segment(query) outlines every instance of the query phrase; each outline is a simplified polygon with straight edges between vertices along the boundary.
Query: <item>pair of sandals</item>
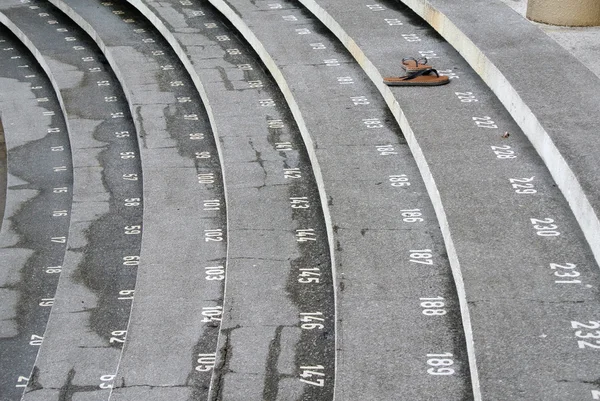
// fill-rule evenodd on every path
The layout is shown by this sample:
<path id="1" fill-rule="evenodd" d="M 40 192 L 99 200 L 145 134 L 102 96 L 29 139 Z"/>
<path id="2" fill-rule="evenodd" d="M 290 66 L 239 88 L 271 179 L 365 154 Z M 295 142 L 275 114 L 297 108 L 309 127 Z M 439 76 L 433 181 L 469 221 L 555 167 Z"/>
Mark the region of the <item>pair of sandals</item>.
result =
<path id="1" fill-rule="evenodd" d="M 432 86 L 443 85 L 449 83 L 449 78 L 446 76 L 440 76 L 438 72 L 429 65 L 427 64 L 428 61 L 425 57 L 416 59 L 414 58 L 402 58 L 402 68 L 408 73 L 404 76 L 398 77 L 384 77 L 384 83 L 389 86 Z"/>

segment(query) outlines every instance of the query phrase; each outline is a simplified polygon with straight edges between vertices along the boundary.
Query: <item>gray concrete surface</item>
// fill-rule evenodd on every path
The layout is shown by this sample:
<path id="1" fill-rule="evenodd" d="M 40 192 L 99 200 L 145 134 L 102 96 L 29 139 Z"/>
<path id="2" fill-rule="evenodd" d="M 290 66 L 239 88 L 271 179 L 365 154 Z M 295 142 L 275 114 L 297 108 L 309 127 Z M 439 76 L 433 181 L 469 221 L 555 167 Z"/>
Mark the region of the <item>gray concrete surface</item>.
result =
<path id="1" fill-rule="evenodd" d="M 21 37 L 52 80 L 38 93 L 31 78 L 19 78 L 12 51 L 0 52 L 1 119 L 16 122 L 7 132 L 10 171 L 6 219 L 0 232 L 1 360 L 0 399 L 20 400 L 23 387 L 39 351 L 25 400 L 326 400 L 430 400 L 578 400 L 599 397 L 597 357 L 598 266 L 575 217 L 543 161 L 513 118 L 479 77 L 451 46 L 396 0 L 367 5 L 359 1 L 301 0 L 326 26 L 295 1 L 209 0 L 226 14 L 220 15 L 204 0 L 127 0 L 147 16 L 159 33 L 127 3 L 74 0 L 52 0 L 68 17 L 44 2 L 9 1 L 0 6 L 0 19 Z M 54 166 L 53 154 L 41 156 L 36 164 L 24 162 L 33 154 L 44 155 L 46 130 L 57 118 L 24 119 L 14 110 L 39 110 L 39 98 L 52 97 L 53 89 L 59 96 L 53 105 L 67 111 L 59 143 L 68 145 L 67 130 L 73 139 L 75 181 L 73 222 L 52 248 L 45 245 L 47 232 L 63 229 L 47 216 L 55 198 L 43 196 L 49 180 L 34 176 Z M 399 75 L 399 57 L 426 55 L 452 82 L 441 88 L 388 88 L 381 83 L 381 75 Z M 302 328 L 302 312 L 323 313 L 323 328 Z M 67 251 L 59 280 L 33 268 L 58 264 Z M 319 268 L 319 284 L 300 284 L 301 270 Z M 496 17 L 517 24 L 528 23 L 503 5 Z M 123 228 L 143 218 L 143 234 L 123 235 Z M 54 306 L 43 340 L 30 344 L 32 332 L 45 331 L 49 310 L 41 301 Z M 76 21 L 97 43 L 90 41 L 69 19 Z M 581 59 L 594 43 L 585 43 L 577 57 Z M 32 137 L 14 134 L 23 125 Z M 123 174 L 137 174 L 137 181 L 123 180 Z M 59 199 L 64 208 L 71 207 L 70 197 Z M 218 311 L 207 320 L 206 307 Z M 113 120 L 116 105 L 124 114 Z M 141 266 L 123 266 L 123 258 Z M 496 10 L 499 2 L 480 5 Z M 224 279 L 206 279 L 213 272 Z"/>
<path id="2" fill-rule="evenodd" d="M 329 381 L 320 389 L 300 382 L 296 377 L 297 365 L 307 358 L 320 357 L 329 377 L 334 369 L 335 339 L 335 313 L 326 223 L 319 206 L 319 192 L 313 174 L 314 168 L 307 155 L 299 132 L 282 96 L 249 47 L 238 39 L 231 27 L 223 24 L 222 17 L 211 7 L 195 7 L 191 10 L 177 2 L 133 2 L 157 27 L 176 50 L 182 59 L 190 62 L 190 74 L 201 81 L 211 105 L 214 121 L 220 134 L 228 186 L 228 258 L 224 320 L 221 331 L 221 342 L 209 399 L 274 399 L 327 398 L 333 392 L 333 382 Z M 301 313 L 316 311 L 322 314 L 323 321 L 315 320 L 320 326 L 301 326 Z M 298 242 L 297 229 L 312 228 L 316 236 L 316 242 Z M 284 173 L 289 168 L 300 168 L 299 176 Z M 291 203 L 291 197 L 306 197 L 306 202 Z M 306 274 L 300 269 L 313 269 Z"/>
<path id="3" fill-rule="evenodd" d="M 1 120 L 0 121 L 0 229 L 1 229 L 3 220 L 6 200 L 7 184 L 7 158 L 6 145 L 4 131 Z"/>
<path id="4" fill-rule="evenodd" d="M 600 78 L 600 57 L 598 57 L 600 49 L 600 27 L 570 27 L 550 25 L 529 21 L 534 25 L 543 31 L 566 50 L 574 56 L 593 73 Z M 523 17 L 525 18 L 527 7 L 527 0 L 501 0 L 507 5 Z"/>
<path id="5" fill-rule="evenodd" d="M 369 83 L 360 68 L 318 22 L 291 2 L 270 3 L 258 1 L 254 3 L 214 1 L 215 5 L 227 16 L 256 50 L 284 93 L 297 121 L 303 121 L 306 129 L 305 142 L 314 144 L 314 151 L 321 167 L 325 189 L 328 194 L 336 246 L 336 262 L 338 301 L 338 351 L 335 399 L 393 399 L 399 394 L 413 400 L 433 398 L 472 399 L 468 363 L 453 280 L 434 213 L 405 140 L 374 86 Z M 444 378 L 428 373 L 427 354 L 451 354 L 452 373 Z M 424 314 L 420 298 L 442 297 L 446 314 L 433 317 Z M 411 261 L 411 249 L 430 249 L 425 252 L 423 263 Z M 402 173 L 411 185 L 391 186 Z M 419 209 L 413 214 L 406 214 L 405 209 Z M 337 77 L 351 77 L 351 84 L 341 84 L 350 80 Z M 377 150 L 392 147 L 391 153 Z"/>
<path id="6" fill-rule="evenodd" d="M 30 375 L 45 329 L 65 253 L 65 245 L 61 238 L 68 233 L 73 190 L 73 173 L 69 139 L 61 108 L 51 83 L 30 53 L 4 26 L 0 32 L 0 106 L 3 129 L 3 158 L 8 155 L 2 180 L 2 209 L 6 208 L 0 232 L 0 367 L 0 400 L 19 399 Z"/>
<path id="7" fill-rule="evenodd" d="M 429 192 L 445 235 L 446 245 L 455 273 L 459 270 L 464 278 L 464 295 L 470 312 L 473 343 L 470 361 L 477 361 L 477 371 L 472 372 L 476 400 L 480 389 L 482 398 L 529 399 L 540 397 L 547 400 L 579 399 L 594 388 L 590 386 L 556 385 L 555 376 L 562 375 L 592 378 L 593 354 L 583 355 L 560 337 L 546 343 L 539 342 L 537 332 L 561 332 L 566 336 L 569 327 L 557 322 L 567 322 L 575 315 L 589 315 L 597 301 L 594 281 L 598 274 L 594 258 L 565 201 L 545 167 L 511 117 L 475 73 L 453 49 L 412 13 L 396 2 L 382 2 L 375 8 L 351 1 L 344 4 L 326 0 L 303 0 L 336 34 L 359 61 L 384 95 L 409 141 L 422 173 L 430 184 Z M 382 84 L 381 76 L 395 75 L 401 56 L 429 54 L 432 63 L 442 71 L 454 73 L 450 85 L 434 89 L 404 88 L 389 88 Z M 548 280 L 548 270 L 539 268 L 564 257 L 577 248 L 577 257 L 583 257 L 590 282 L 579 281 L 574 285 Z M 555 221 L 570 225 L 567 231 L 550 233 L 536 231 L 546 229 L 533 220 L 542 215 L 553 216 L 545 222 Z M 528 194 L 506 183 L 521 173 L 530 178 L 536 189 Z M 511 148 L 509 159 L 489 151 Z M 587 363 L 587 368 L 572 370 L 566 367 Z M 527 305 L 533 299 L 544 299 L 544 303 Z M 562 349 L 558 358 L 548 355 L 558 349 Z M 535 328 L 523 325 L 523 321 L 535 322 Z M 540 371 L 530 371 L 533 365 L 545 367 Z M 581 308 L 578 312 L 571 306 L 574 301 Z M 356 25 L 357 15 L 363 24 Z"/>
<path id="8" fill-rule="evenodd" d="M 600 80 L 587 68 L 539 29 L 521 17 L 499 0 L 482 2 L 477 0 L 458 3 L 450 3 L 443 0 L 403 0 L 404 3 L 429 23 L 456 48 L 493 91 L 510 113 L 539 153 L 568 202 L 588 241 L 597 261 L 600 262 L 600 179 L 596 173 L 598 162 L 596 147 L 600 146 L 595 131 L 588 128 L 598 124 L 597 105 L 600 101 Z M 514 68 L 517 61 L 520 68 Z"/>
<path id="9" fill-rule="evenodd" d="M 224 182 L 221 175 L 220 160 L 208 116 L 191 80 L 170 47 L 150 25 L 125 4 L 115 9 L 112 3 L 102 4 L 79 1 L 53 1 L 90 34 L 103 50 L 124 87 L 139 135 L 144 182 L 144 233 L 140 257 L 140 266 L 127 341 L 118 365 L 114 367 L 113 393 L 115 398 L 130 397 L 130 393 L 139 393 L 138 387 L 145 387 L 143 398 L 161 397 L 165 387 L 178 387 L 178 393 L 191 397 L 202 397 L 211 378 L 198 375 L 194 361 L 203 348 L 216 349 L 219 324 L 221 319 L 223 290 L 222 281 L 207 280 L 206 267 L 224 265 L 226 261 L 227 228 L 225 210 Z M 204 204 L 209 200 L 217 200 L 221 206 L 215 209 Z M 156 369 L 156 360 L 162 361 L 161 369 Z"/>
<path id="10" fill-rule="evenodd" d="M 123 132 L 134 132 L 133 125 L 127 115 L 127 105 L 114 77 L 106 67 L 103 57 L 91 41 L 49 4 L 36 5 L 14 1 L 2 3 L 2 20 L 29 47 L 52 80 L 52 85 L 62 100 L 72 147 L 74 176 L 73 205 L 69 233 L 55 240 L 67 248 L 53 301 L 52 309 L 31 377 L 23 399 L 57 399 L 83 392 L 91 397 L 109 393 L 100 386 L 104 374 L 113 370 L 120 357 L 120 346 L 129 318 L 130 300 L 120 297 L 120 291 L 128 291 L 135 286 L 135 269 L 123 268 L 123 255 L 139 255 L 140 238 L 141 202 L 129 208 L 126 199 L 141 198 L 141 181 L 124 180 L 123 174 L 140 174 L 139 158 L 135 157 L 137 145 L 135 135 L 124 136 Z"/>

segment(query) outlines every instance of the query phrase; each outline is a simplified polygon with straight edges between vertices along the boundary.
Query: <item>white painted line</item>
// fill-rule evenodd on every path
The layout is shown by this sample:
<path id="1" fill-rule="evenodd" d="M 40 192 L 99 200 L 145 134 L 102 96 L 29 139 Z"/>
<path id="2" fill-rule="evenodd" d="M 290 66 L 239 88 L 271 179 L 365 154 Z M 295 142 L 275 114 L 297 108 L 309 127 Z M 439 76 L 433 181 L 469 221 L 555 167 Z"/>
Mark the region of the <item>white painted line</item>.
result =
<path id="1" fill-rule="evenodd" d="M 88 23 L 69 6 L 61 0 L 48 0 L 50 2 L 68 16 L 72 20 L 94 40 L 104 55 L 112 69 L 120 84 L 127 101 L 134 124 L 137 133 L 141 132 L 139 123 L 131 100 L 131 93 L 124 80 L 121 72 L 111 53 L 98 34 L 89 23 Z M 127 325 L 127 329 L 129 329 L 133 307 L 135 300 L 134 298 L 131 302 Z M 119 356 L 119 360 L 115 372 L 115 379 L 122 359 L 125 347 L 122 347 Z M 143 172 L 143 158 L 140 157 L 140 164 Z M 112 394 L 114 386 L 110 387 L 109 400 Z M 138 150 L 141 155 L 141 151 L 138 140 Z M 142 221 L 144 220 L 145 208 L 142 217 Z M 142 237 L 141 241 L 143 241 L 143 232 Z"/>
<path id="2" fill-rule="evenodd" d="M 412 10 L 431 25 L 449 44 L 453 46 L 479 75 L 499 99 L 528 138 L 544 162 L 556 183 L 566 199 L 579 224 L 599 266 L 600 266 L 600 221 L 596 212 L 589 201 L 575 174 L 554 143 L 548 133 L 534 114 L 509 81 L 491 61 L 448 17 L 425 0 L 401 0 Z M 313 0 L 301 0 L 302 3 L 309 3 Z"/>
<path id="3" fill-rule="evenodd" d="M 66 110 L 60 89 L 60 88 L 49 66 L 39 50 L 32 42 L 4 13 L 0 12 L 0 23 L 10 30 L 25 46 L 32 54 L 47 76 L 52 86 L 59 103 L 67 131 L 69 140 L 69 145 L 71 145 L 71 129 L 70 128 Z M 54 306 L 52 306 L 46 324 L 42 338 L 46 336 L 48 325 L 51 319 L 54 310 Z M 73 166 L 73 200 L 76 196 L 75 192 L 76 188 L 76 173 L 77 169 Z M 40 347 L 36 356 L 36 360 L 32 366 L 32 372 L 37 363 L 41 348 Z M 58 288 L 60 284 L 60 280 L 63 280 L 63 276 L 61 273 L 56 288 Z M 71 228 L 72 220 L 70 220 L 68 232 L 71 233 Z M 26 387 L 22 390 L 24 395 Z M 65 249 L 69 249 L 67 244 Z M 71 146 L 72 152 L 73 154 L 73 147 Z M 31 372 L 28 377 L 31 377 Z"/>
<path id="4" fill-rule="evenodd" d="M 146 17 L 169 44 L 183 65 L 194 84 L 200 96 L 208 116 L 218 154 L 222 180 L 225 203 L 226 235 L 227 240 L 229 237 L 229 219 L 227 189 L 223 152 L 219 138 L 217 126 L 208 97 L 199 76 L 196 72 L 191 61 L 175 37 L 166 27 L 162 22 L 142 1 L 136 0 L 126 0 L 145 17 Z M 229 243 L 227 241 L 225 263 L 225 277 L 223 285 L 224 290 L 223 295 L 223 303 L 226 298 L 229 262 Z M 217 338 L 217 346 L 221 341 L 221 329 L 219 325 L 219 332 Z M 211 379 L 208 399 L 211 399 L 210 394 L 212 387 L 212 379 Z"/>
<path id="5" fill-rule="evenodd" d="M 69 6 L 61 0 L 48 0 L 54 5 L 67 15 L 95 41 L 105 56 L 114 73 L 121 85 L 129 106 L 130 112 L 136 128 L 136 132 L 141 132 L 141 126 L 134 109 L 131 92 L 128 87 L 125 79 L 112 55 L 111 51 L 107 47 L 93 27 Z M 229 223 L 227 209 L 227 192 L 225 174 L 222 153 L 216 126 L 208 98 L 203 86 L 184 52 L 172 36 L 171 40 L 165 36 L 165 32 L 169 32 L 165 29 L 159 31 L 167 40 L 177 54 L 192 79 L 201 98 L 208 115 L 218 153 L 224 192 L 227 238 Z M 115 372 L 117 376 L 123 354 L 123 347 Z M 153 20 L 148 15 L 144 14 L 156 27 L 155 22 L 160 21 L 155 15 Z M 227 271 L 228 256 L 229 246 L 226 252 L 225 271 Z M 127 327 L 129 327 L 132 315 L 130 311 Z M 114 387 L 110 388 L 109 401 L 112 396 Z M 132 312 L 135 300 L 132 300 L 131 307 Z M 143 173 L 143 158 L 141 158 L 142 171 Z M 133 6 L 137 8 L 137 5 L 131 2 Z"/>
<path id="6" fill-rule="evenodd" d="M 403 132 L 423 179 L 440 225 L 457 291 L 466 343 L 470 369 L 474 400 L 481 401 L 481 393 L 477 367 L 474 342 L 470 316 L 459 259 L 453 241 L 448 221 L 435 180 L 430 170 L 426 159 L 410 125 L 400 106 L 389 87 L 384 84 L 382 75 L 354 41 L 332 17 L 313 0 L 299 0 L 309 10 L 340 40 L 360 65 L 381 93 Z"/>
<path id="7" fill-rule="evenodd" d="M 335 339 L 334 375 L 337 375 L 338 342 L 337 299 L 337 282 L 334 239 L 332 222 L 324 182 L 312 139 L 297 103 L 283 75 L 274 61 L 262 44 L 250 29 L 245 23 L 224 0 L 209 0 L 211 4 L 221 12 L 234 26 L 238 30 L 259 56 L 275 80 L 285 98 L 297 124 L 305 144 L 306 149 L 308 154 L 319 193 L 321 205 L 324 217 L 328 239 L 332 273 L 335 317 L 334 321 Z M 131 2 L 137 2 L 140 0 L 127 0 Z M 336 388 L 334 383 L 334 398 Z"/>

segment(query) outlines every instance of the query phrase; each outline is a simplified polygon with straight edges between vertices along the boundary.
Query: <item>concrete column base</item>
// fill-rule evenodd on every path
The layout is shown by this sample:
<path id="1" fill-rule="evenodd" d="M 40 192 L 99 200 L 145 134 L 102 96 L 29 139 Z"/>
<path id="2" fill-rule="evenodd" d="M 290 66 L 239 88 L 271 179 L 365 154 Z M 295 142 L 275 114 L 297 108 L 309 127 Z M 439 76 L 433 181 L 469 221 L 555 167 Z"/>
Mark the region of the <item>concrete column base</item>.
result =
<path id="1" fill-rule="evenodd" d="M 526 16 L 530 20 L 543 23 L 564 26 L 596 26 L 600 25 L 600 0 L 529 0 L 528 3 Z"/>

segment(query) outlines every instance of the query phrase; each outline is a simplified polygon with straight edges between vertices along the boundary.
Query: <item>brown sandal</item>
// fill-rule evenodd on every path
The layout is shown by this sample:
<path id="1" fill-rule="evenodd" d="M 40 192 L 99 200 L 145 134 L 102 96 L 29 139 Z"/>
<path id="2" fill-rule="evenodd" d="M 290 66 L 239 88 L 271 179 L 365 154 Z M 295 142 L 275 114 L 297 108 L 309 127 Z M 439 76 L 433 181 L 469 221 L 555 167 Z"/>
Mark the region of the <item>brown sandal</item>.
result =
<path id="1" fill-rule="evenodd" d="M 409 73 L 417 71 L 424 70 L 432 68 L 431 66 L 427 64 L 428 62 L 427 58 L 423 57 L 417 59 L 410 57 L 402 59 L 401 67 Z"/>
<path id="2" fill-rule="evenodd" d="M 431 68 L 430 69 L 417 71 L 401 77 L 384 77 L 383 83 L 389 86 L 432 86 L 443 85 L 449 83 L 449 78 L 446 76 L 440 76 L 436 70 Z M 432 72 L 436 76 L 430 75 Z"/>

